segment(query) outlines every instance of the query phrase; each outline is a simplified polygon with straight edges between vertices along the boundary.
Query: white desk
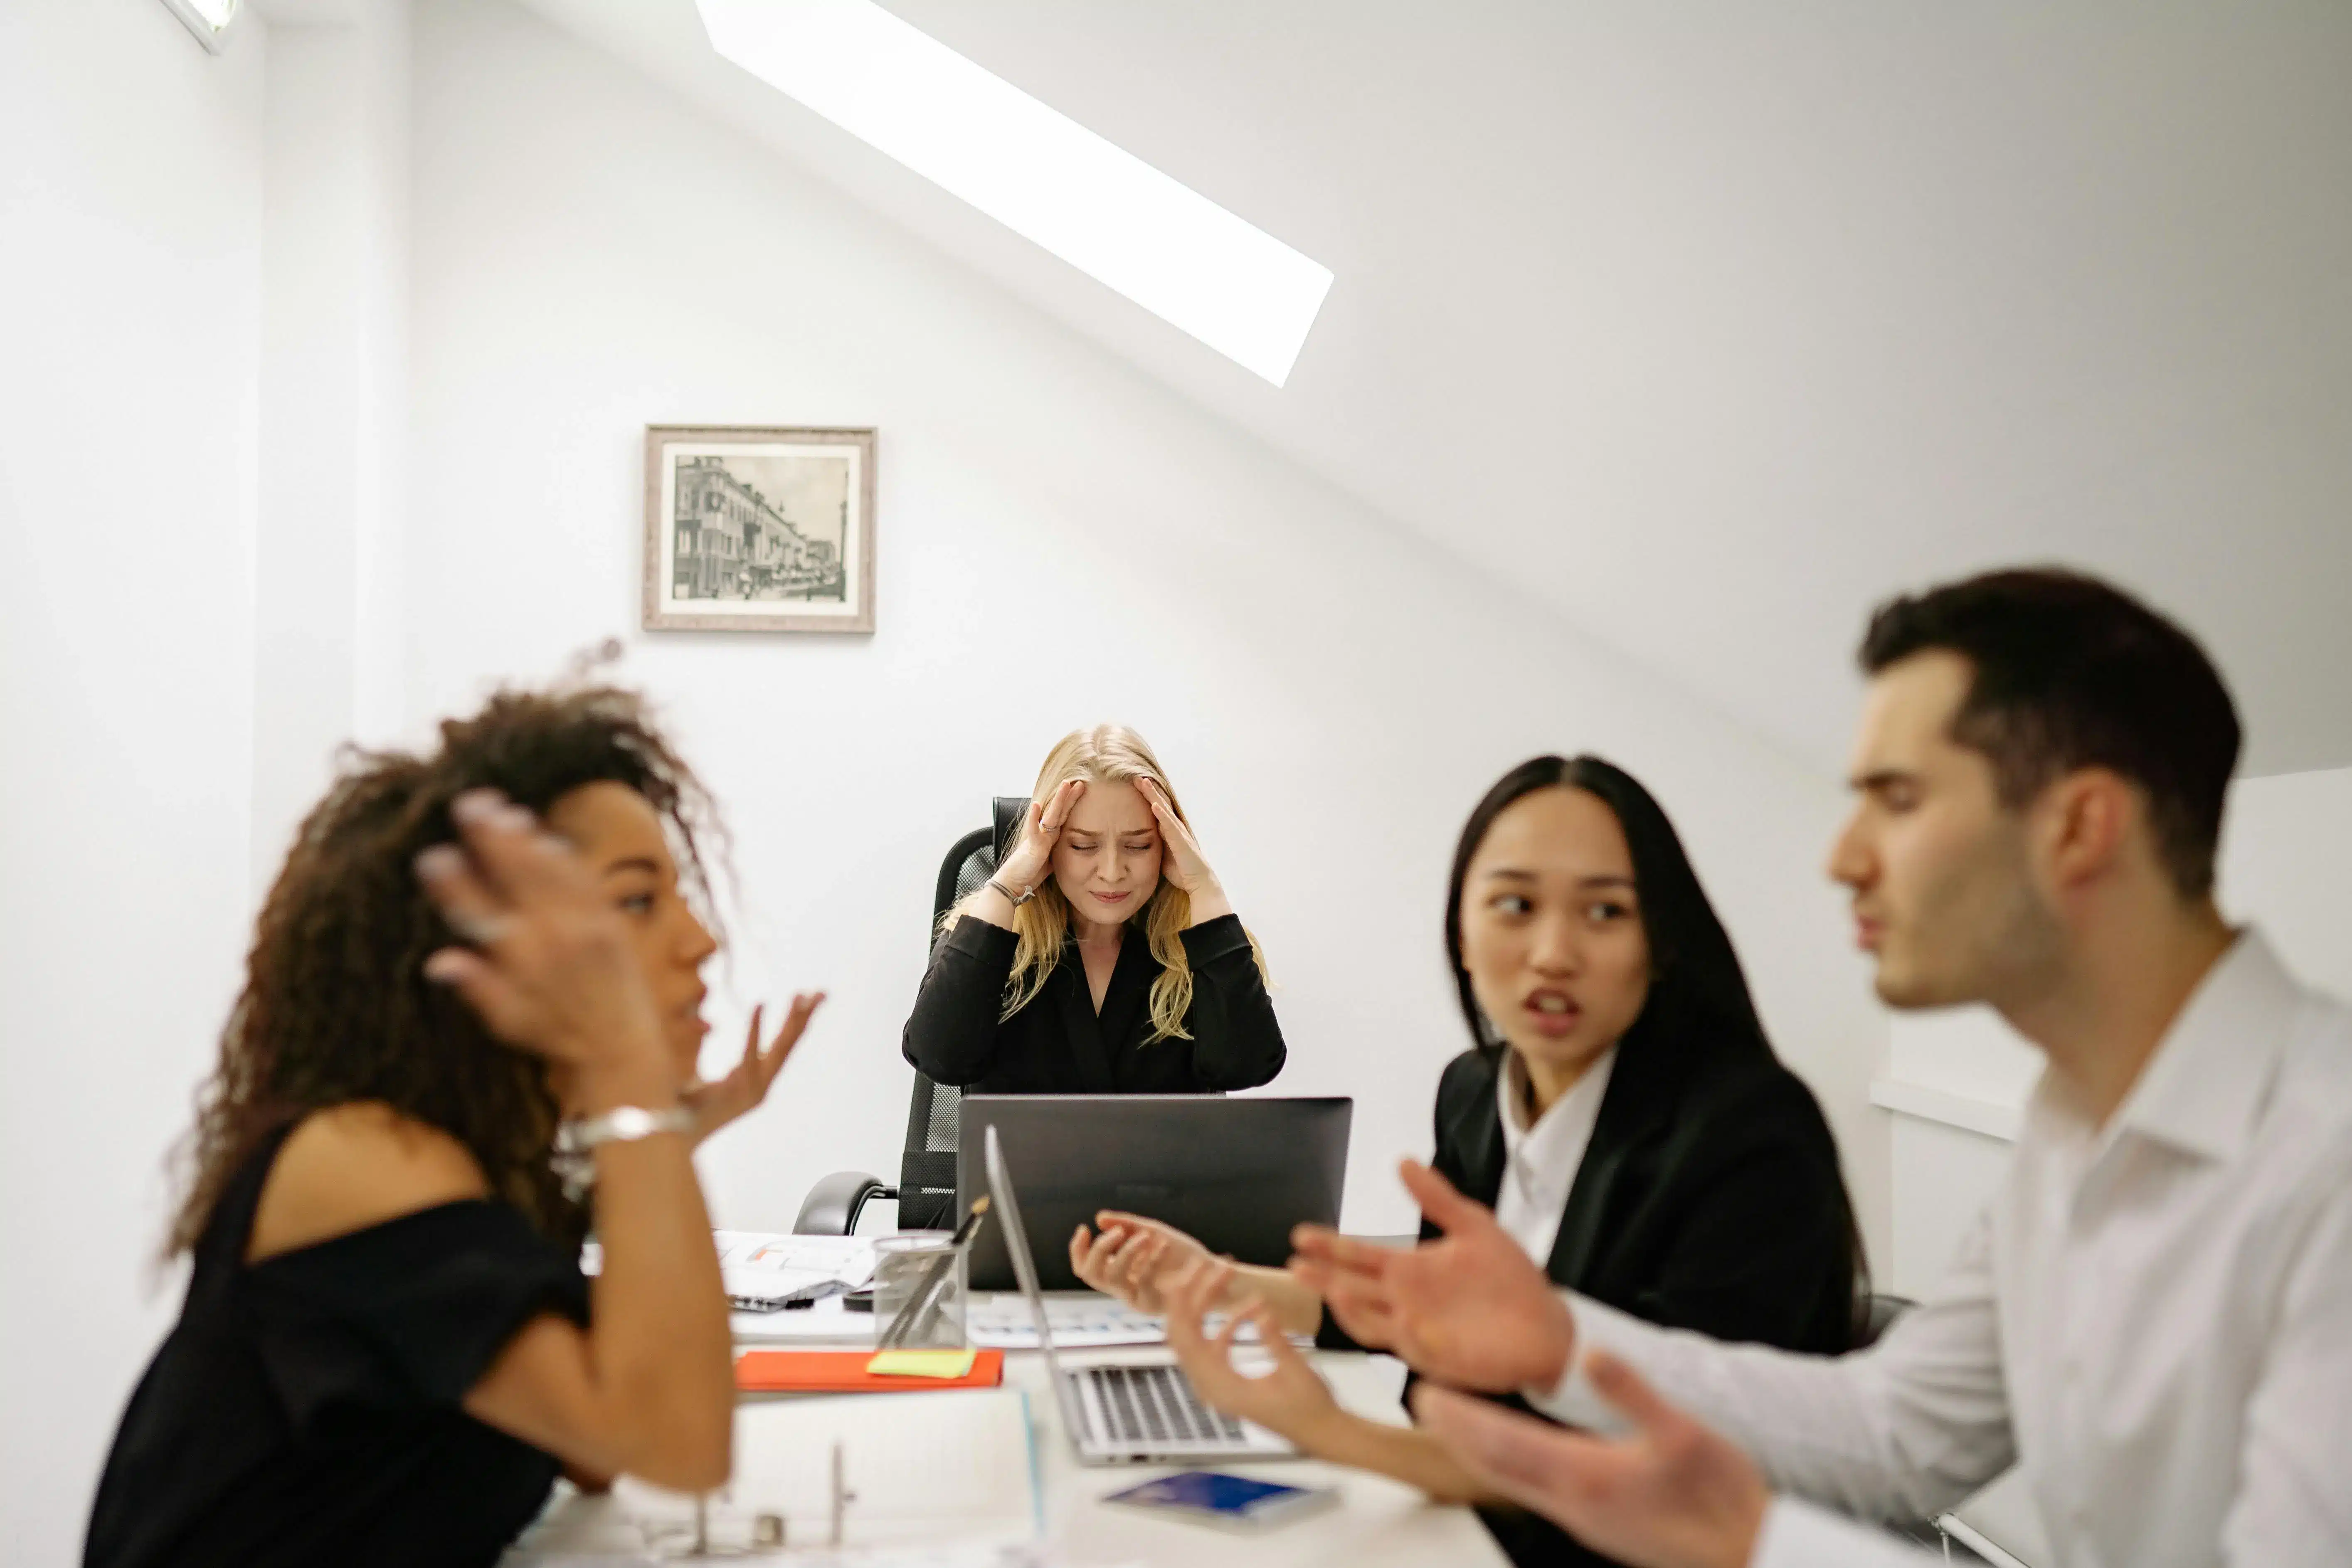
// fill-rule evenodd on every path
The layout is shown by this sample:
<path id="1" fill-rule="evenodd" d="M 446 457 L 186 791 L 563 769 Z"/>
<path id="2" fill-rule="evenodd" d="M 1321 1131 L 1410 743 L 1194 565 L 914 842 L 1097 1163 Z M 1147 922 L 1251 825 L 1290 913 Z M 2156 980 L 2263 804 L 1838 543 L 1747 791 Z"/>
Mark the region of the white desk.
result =
<path id="1" fill-rule="evenodd" d="M 1028 1391 L 1037 1435 L 1047 1540 L 1076 1563 L 1213 1563 L 1239 1568 L 1345 1564 L 1352 1568 L 1378 1568 L 1383 1564 L 1487 1564 L 1506 1562 L 1476 1516 L 1465 1508 L 1433 1504 L 1418 1489 L 1365 1472 L 1307 1461 L 1215 1465 L 1215 1468 L 1300 1485 L 1336 1485 L 1344 1494 L 1339 1509 L 1258 1535 L 1240 1535 L 1101 1504 L 1096 1500 L 1176 1467 L 1081 1467 L 1073 1457 L 1040 1355 L 1008 1356 L 1006 1383 Z M 1314 1361 L 1346 1407 L 1378 1419 L 1405 1421 L 1399 1399 L 1403 1369 L 1392 1361 L 1350 1352 L 1318 1352 Z M 1149 1359 L 1150 1352 L 1099 1352 L 1088 1360 Z"/>
<path id="2" fill-rule="evenodd" d="M 1005 1386 L 1027 1393 L 1035 1446 L 1046 1544 L 1057 1560 L 1077 1565 L 1215 1563 L 1220 1568 L 1265 1568 L 1344 1563 L 1349 1568 L 1380 1568 L 1385 1564 L 1496 1564 L 1505 1561 L 1477 1518 L 1467 1509 L 1432 1504 L 1416 1490 L 1381 1478 L 1305 1460 L 1215 1467 L 1295 1484 L 1333 1485 L 1344 1494 L 1339 1508 L 1258 1535 L 1241 1535 L 1102 1504 L 1097 1500 L 1171 1468 L 1139 1466 L 1088 1468 L 1076 1464 L 1040 1355 L 1018 1352 L 1006 1357 Z M 631 1506 L 627 1482 L 614 1498 L 566 1497 L 558 1502 L 541 1531 L 548 1556 L 511 1552 L 505 1568 L 521 1568 L 619 1543 L 610 1526 Z M 1375 1418 L 1401 1422 L 1405 1418 L 1397 1400 L 1402 1372 L 1392 1361 L 1353 1353 L 1318 1353 L 1316 1363 L 1345 1406 Z M 781 1401 L 751 1395 L 739 1407 L 739 1451 L 752 1450 L 747 1429 Z M 740 1474 L 732 1491 L 748 1506 L 757 1507 L 764 1479 Z M 1150 1351 L 1091 1352 L 1088 1361 L 1150 1358 Z M 886 1403 L 898 1395 L 847 1396 Z M 849 1542 L 858 1539 L 853 1509 Z"/>

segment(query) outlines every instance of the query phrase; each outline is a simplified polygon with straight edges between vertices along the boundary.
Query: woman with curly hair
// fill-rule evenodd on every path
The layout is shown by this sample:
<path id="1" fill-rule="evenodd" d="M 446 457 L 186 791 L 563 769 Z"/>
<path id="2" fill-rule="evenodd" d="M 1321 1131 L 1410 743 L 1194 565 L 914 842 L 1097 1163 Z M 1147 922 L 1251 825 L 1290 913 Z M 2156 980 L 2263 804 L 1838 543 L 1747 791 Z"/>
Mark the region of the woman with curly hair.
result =
<path id="1" fill-rule="evenodd" d="M 714 1489 L 730 1474 L 733 1392 L 725 1300 L 689 1152 L 699 1139 L 758 1103 L 822 997 L 803 994 L 765 1047 L 755 1012 L 742 1065 L 717 1084 L 697 1084 L 703 963 L 716 951 L 698 837 L 715 827 L 708 795 L 627 691 L 502 693 L 472 719 L 446 722 L 432 755 L 362 754 L 310 816 L 268 900 L 190 1143 L 191 1173 L 170 1246 L 194 1263 L 184 1310 L 131 1400 L 100 1486 L 85 1551 L 89 1568 L 160 1564 L 489 1563 L 541 1507 L 559 1469 L 593 1482 L 625 1471 L 679 1490 Z M 592 1285 L 577 1264 L 592 1194 L 604 1265 Z"/>

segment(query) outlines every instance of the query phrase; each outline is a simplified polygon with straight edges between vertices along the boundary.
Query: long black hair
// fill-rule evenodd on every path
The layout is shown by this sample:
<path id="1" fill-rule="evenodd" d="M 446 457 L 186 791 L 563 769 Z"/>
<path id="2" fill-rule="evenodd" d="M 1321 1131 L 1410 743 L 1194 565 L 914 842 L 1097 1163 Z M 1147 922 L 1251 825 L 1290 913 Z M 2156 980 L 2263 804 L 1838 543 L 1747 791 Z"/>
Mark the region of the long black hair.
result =
<path id="1" fill-rule="evenodd" d="M 1620 1043 L 1621 1050 L 1641 1053 L 1719 1051 L 1773 1054 L 1731 941 L 1701 886 L 1676 832 L 1656 799 L 1632 775 L 1600 757 L 1583 753 L 1571 759 L 1544 754 L 1507 772 L 1482 797 L 1464 826 L 1451 867 L 1445 918 L 1446 948 L 1465 1023 L 1479 1051 L 1497 1058 L 1507 1047 L 1478 1007 L 1463 956 L 1460 917 L 1469 865 L 1498 816 L 1518 800 L 1543 788 L 1564 787 L 1588 792 L 1611 808 L 1623 831 L 1633 864 L 1638 908 L 1650 955 L 1651 984 L 1641 1013 Z M 1870 1301 L 1867 1262 L 1852 1202 L 1840 1180 L 1838 1191 L 1855 1305 L 1853 1333 L 1864 1340 Z"/>
<path id="2" fill-rule="evenodd" d="M 1464 826 L 1453 860 L 1446 907 L 1444 941 L 1465 1022 L 1481 1050 L 1498 1051 L 1503 1047 L 1477 1005 L 1463 959 L 1461 921 L 1465 879 L 1472 860 L 1498 816 L 1519 799 L 1542 789 L 1567 786 L 1598 797 L 1616 816 L 1627 841 L 1652 973 L 1649 995 L 1633 1029 L 1651 1041 L 1678 1041 L 1696 1037 L 1770 1054 L 1769 1045 L 1730 940 L 1707 899 L 1672 823 L 1641 783 L 1609 762 L 1588 754 L 1567 759 L 1553 754 L 1533 758 L 1510 770 L 1486 793 Z"/>

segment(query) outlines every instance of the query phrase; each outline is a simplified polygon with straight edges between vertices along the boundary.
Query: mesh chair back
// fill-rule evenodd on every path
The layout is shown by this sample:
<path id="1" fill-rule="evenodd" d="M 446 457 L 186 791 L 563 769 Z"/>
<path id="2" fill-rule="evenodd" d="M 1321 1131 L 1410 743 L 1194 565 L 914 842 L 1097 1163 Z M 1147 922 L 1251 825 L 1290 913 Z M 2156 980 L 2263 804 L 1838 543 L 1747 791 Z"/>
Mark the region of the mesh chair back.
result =
<path id="1" fill-rule="evenodd" d="M 900 1173 L 898 1225 L 904 1229 L 952 1229 L 956 1158 L 959 1147 L 961 1089 L 939 1083 L 916 1071 Z M 992 826 L 969 832 L 955 842 L 942 861 L 936 885 L 929 942 L 935 947 L 947 911 L 979 889 L 995 871 L 1001 853 L 1009 847 L 1031 802 L 1025 795 L 993 798 Z"/>

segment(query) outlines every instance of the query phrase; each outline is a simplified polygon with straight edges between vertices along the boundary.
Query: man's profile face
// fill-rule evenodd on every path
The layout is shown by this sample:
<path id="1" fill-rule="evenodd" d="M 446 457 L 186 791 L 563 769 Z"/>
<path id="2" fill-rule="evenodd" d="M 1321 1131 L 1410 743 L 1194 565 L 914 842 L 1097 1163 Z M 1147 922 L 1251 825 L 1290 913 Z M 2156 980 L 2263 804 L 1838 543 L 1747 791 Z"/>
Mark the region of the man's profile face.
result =
<path id="1" fill-rule="evenodd" d="M 1969 692 L 1973 670 L 1966 658 L 1947 650 L 1928 650 L 1888 665 L 1870 683 L 1849 774 L 1858 803 L 1832 850 L 1829 873 L 1851 890 L 1857 943 L 1876 957 L 1875 990 L 1887 1005 L 1906 1009 L 2018 1001 L 2046 979 L 2062 948 L 2062 929 L 2033 879 L 2025 811 L 2003 807 L 1989 758 L 1952 739 L 1952 722 Z"/>

